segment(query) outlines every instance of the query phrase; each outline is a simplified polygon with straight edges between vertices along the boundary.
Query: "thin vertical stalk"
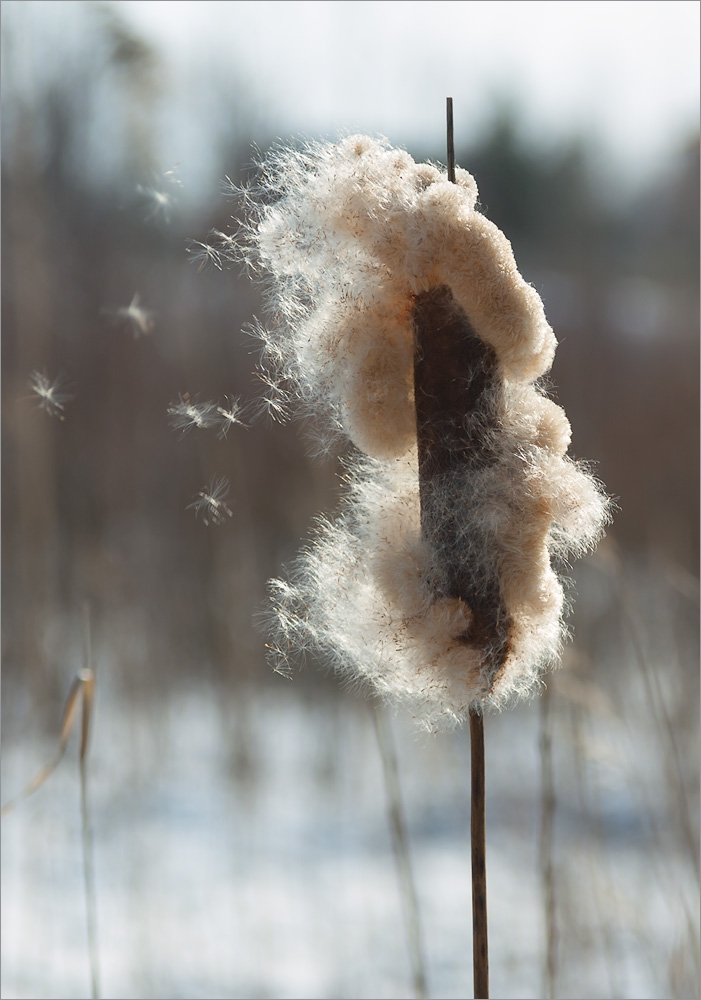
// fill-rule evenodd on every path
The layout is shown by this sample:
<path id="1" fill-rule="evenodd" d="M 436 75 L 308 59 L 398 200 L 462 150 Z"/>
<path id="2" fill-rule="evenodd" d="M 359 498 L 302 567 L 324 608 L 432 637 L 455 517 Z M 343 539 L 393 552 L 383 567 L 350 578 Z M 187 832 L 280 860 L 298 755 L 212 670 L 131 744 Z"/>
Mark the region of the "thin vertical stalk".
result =
<path id="1" fill-rule="evenodd" d="M 608 992 L 612 998 L 623 995 L 619 972 L 620 963 L 617 959 L 611 929 L 611 908 L 610 901 L 613 896 L 613 886 L 606 848 L 606 837 L 600 813 L 594 800 L 589 778 L 585 751 L 586 741 L 583 725 L 584 714 L 582 706 L 572 701 L 570 708 L 571 728 L 576 791 L 589 843 L 602 849 L 595 862 L 593 848 L 587 852 L 587 862 L 589 870 L 589 885 L 596 912 L 597 928 L 601 936 L 608 978 Z"/>
<path id="2" fill-rule="evenodd" d="M 503 666 L 509 649 L 512 624 L 497 580 L 473 574 L 471 563 L 463 558 L 460 545 L 461 513 L 457 506 L 448 511 L 441 493 L 446 476 L 480 470 L 489 459 L 489 438 L 495 420 L 486 402 L 498 376 L 496 352 L 478 336 L 468 316 L 457 304 L 448 285 L 429 288 L 415 296 L 413 313 L 414 335 L 414 375 L 421 526 L 422 536 L 440 557 L 440 578 L 434 582 L 435 596 L 460 600 L 471 610 L 470 632 L 461 637 L 475 647 L 484 649 L 489 674 L 494 678 Z M 473 977 L 476 998 L 488 998 L 488 961 L 485 826 L 484 722 L 478 701 L 470 711 L 471 757 L 471 833 L 473 917 Z M 452 99 L 447 98 L 448 178 L 455 181 Z M 480 419 L 466 421 L 468 414 Z"/>
<path id="3" fill-rule="evenodd" d="M 471 861 L 472 883 L 473 947 L 473 977 L 474 997 L 487 999 L 489 995 L 488 926 L 487 913 L 485 798 L 485 761 L 484 720 L 481 712 L 473 710 L 469 714 L 471 758 Z M 446 103 L 447 145 L 447 169 L 449 182 L 455 183 L 455 159 L 453 113 L 453 99 L 448 97 Z"/>
<path id="4" fill-rule="evenodd" d="M 448 179 L 451 183 L 455 183 L 455 160 L 454 137 L 453 112 L 453 100 L 451 96 L 446 99 L 447 123 L 447 167 Z"/>
<path id="5" fill-rule="evenodd" d="M 94 1000 L 98 1000 L 100 995 L 99 986 L 99 969 L 97 943 L 96 918 L 96 898 L 92 833 L 89 810 L 86 757 L 81 757 L 80 762 L 81 815 L 84 884 L 85 888 L 87 929 L 91 982 L 91 995 Z"/>
<path id="6" fill-rule="evenodd" d="M 667 751 L 663 757 L 669 788 L 673 794 L 669 798 L 677 806 L 681 832 L 692 861 L 697 882 L 701 881 L 701 865 L 696 837 L 685 790 L 686 784 L 676 730 L 669 713 L 658 675 L 652 668 L 640 638 L 643 629 L 626 581 L 623 566 L 618 566 L 617 580 L 623 620 L 626 624 L 636 657 L 640 666 L 647 701 L 651 716 L 660 735 L 661 745 L 667 744 Z"/>
<path id="7" fill-rule="evenodd" d="M 485 809 L 485 753 L 483 715 L 472 710 L 469 715 L 471 756 L 471 857 L 472 879 L 473 945 L 473 975 L 474 997 L 486 1000 L 489 996 L 488 928 L 487 913 Z"/>
<path id="8" fill-rule="evenodd" d="M 408 837 L 401 794 L 396 750 L 390 724 L 379 705 L 373 704 L 373 718 L 383 769 L 393 847 L 406 923 L 412 967 L 413 984 L 416 1000 L 424 1000 L 428 994 L 423 942 L 416 889 L 410 857 Z"/>
<path id="9" fill-rule="evenodd" d="M 90 615 L 89 606 L 86 601 L 84 609 L 84 666 L 79 676 L 82 683 L 82 702 L 81 737 L 79 755 L 80 777 L 82 846 L 88 947 L 89 953 L 92 999 L 99 1000 L 99 969 L 97 937 L 96 898 L 92 830 L 90 822 L 87 771 L 87 758 L 90 736 L 95 690 L 95 676 L 92 666 L 92 657 Z"/>
<path id="10" fill-rule="evenodd" d="M 540 865 L 544 896 L 544 914 L 546 945 L 546 960 L 543 985 L 543 997 L 552 1000 L 555 996 L 555 985 L 557 965 L 557 934 L 553 856 L 553 837 L 555 802 L 552 750 L 552 720 L 551 689 L 546 684 L 541 698 L 540 711 L 541 804 L 540 853 Z"/>

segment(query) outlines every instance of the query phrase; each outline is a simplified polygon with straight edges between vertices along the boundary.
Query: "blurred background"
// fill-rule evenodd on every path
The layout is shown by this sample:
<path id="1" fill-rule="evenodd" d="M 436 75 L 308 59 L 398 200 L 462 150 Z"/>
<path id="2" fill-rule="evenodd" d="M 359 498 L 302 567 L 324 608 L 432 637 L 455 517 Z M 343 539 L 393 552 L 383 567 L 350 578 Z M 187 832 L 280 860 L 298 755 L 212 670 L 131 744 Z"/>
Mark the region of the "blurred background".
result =
<path id="1" fill-rule="evenodd" d="M 379 132 L 420 159 L 445 160 L 445 97 L 455 100 L 457 162 L 475 174 L 483 212 L 510 237 L 521 272 L 539 290 L 559 341 L 551 388 L 574 426 L 572 455 L 591 461 L 620 508 L 599 552 L 571 569 L 578 594 L 563 669 L 549 680 L 547 698 L 487 721 L 488 865 L 492 994 L 501 997 L 693 997 L 699 995 L 698 740 L 699 6 L 693 2 L 23 2 L 2 3 L 2 801 L 10 799 L 55 752 L 66 693 L 83 660 L 88 607 L 97 690 L 90 764 L 100 990 L 104 997 L 410 997 L 418 950 L 405 931 L 406 905 L 395 869 L 385 781 L 392 754 L 378 749 L 371 708 L 312 663 L 290 683 L 269 671 L 256 621 L 266 585 L 308 536 L 315 513 L 334 510 L 340 494 L 338 459 L 312 460 L 302 428 L 260 421 L 220 438 L 210 429 L 177 430 L 166 411 L 181 396 L 202 402 L 260 396 L 254 344 L 241 329 L 263 311 L 259 291 L 235 270 L 200 267 L 192 252 L 211 230 L 232 231 L 238 210 L 220 182 L 245 182 L 255 151 L 281 140 Z M 2 822 L 2 997 L 90 996 L 77 764 L 73 747 L 53 778 Z M 469 742 L 465 734 L 418 736 L 408 718 L 385 715 L 396 746 L 429 997 L 470 996 Z M 207 527 L 188 506 L 213 475 L 227 476 L 232 517 Z M 40 408 L 35 372 L 63 383 L 62 409 Z"/>

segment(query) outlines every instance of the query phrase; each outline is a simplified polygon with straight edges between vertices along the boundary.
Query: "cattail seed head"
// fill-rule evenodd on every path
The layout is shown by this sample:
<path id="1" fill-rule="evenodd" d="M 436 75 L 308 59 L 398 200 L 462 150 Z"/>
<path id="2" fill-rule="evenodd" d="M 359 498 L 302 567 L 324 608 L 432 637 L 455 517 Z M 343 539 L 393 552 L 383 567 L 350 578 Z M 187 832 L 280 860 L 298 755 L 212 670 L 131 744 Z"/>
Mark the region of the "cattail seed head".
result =
<path id="1" fill-rule="evenodd" d="M 564 634 L 564 589 L 550 561 L 584 553 L 595 544 L 609 516 L 609 500 L 586 469 L 566 456 L 571 431 L 563 411 L 544 395 L 537 381 L 551 366 L 556 342 L 538 294 L 519 275 L 508 239 L 476 209 L 478 187 L 467 171 L 457 170 L 454 184 L 437 165 L 421 164 L 383 141 L 355 135 L 336 143 L 314 143 L 297 150 L 276 149 L 261 162 L 258 175 L 244 194 L 248 219 L 242 253 L 253 275 L 268 274 L 267 297 L 276 326 L 260 335 L 273 370 L 261 375 L 270 393 L 282 383 L 284 404 L 294 398 L 304 415 L 314 415 L 330 439 L 339 433 L 350 439 L 360 454 L 348 464 L 346 500 L 336 520 L 320 519 L 312 542 L 290 569 L 288 581 L 271 584 L 271 620 L 277 638 L 272 648 L 278 669 L 285 670 L 289 651 L 321 646 L 341 673 L 388 697 L 407 702 L 426 727 L 447 726 L 463 720 L 471 707 L 497 708 L 532 692 L 542 671 L 557 661 Z"/>

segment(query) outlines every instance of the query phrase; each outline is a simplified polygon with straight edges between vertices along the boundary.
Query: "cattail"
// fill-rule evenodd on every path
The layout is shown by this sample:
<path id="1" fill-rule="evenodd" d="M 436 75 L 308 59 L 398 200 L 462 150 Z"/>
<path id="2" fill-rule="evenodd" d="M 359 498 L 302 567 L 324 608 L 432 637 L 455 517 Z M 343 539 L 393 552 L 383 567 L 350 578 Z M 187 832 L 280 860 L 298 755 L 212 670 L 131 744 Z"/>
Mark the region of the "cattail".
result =
<path id="1" fill-rule="evenodd" d="M 609 504 L 600 486 L 583 465 L 567 457 L 571 429 L 563 412 L 538 385 L 552 363 L 556 342 L 537 292 L 520 277 L 508 239 L 476 209 L 477 186 L 469 173 L 457 169 L 454 184 L 438 166 L 420 163 L 383 141 L 355 135 L 336 144 L 314 143 L 299 149 L 276 149 L 262 161 L 256 180 L 245 190 L 248 216 L 243 253 L 253 274 L 265 277 L 275 328 L 262 332 L 266 386 L 281 386 L 281 399 L 296 399 L 304 416 L 314 416 L 327 446 L 342 434 L 358 449 L 347 465 L 345 499 L 336 519 L 320 519 L 311 543 L 290 568 L 287 580 L 271 583 L 272 656 L 285 659 L 291 650 L 321 647 L 339 672 L 384 696 L 408 703 L 424 726 L 445 728 L 465 719 L 470 709 L 499 708 L 533 691 L 543 670 L 556 663 L 566 631 L 564 586 L 552 565 L 592 548 L 608 518 Z"/>

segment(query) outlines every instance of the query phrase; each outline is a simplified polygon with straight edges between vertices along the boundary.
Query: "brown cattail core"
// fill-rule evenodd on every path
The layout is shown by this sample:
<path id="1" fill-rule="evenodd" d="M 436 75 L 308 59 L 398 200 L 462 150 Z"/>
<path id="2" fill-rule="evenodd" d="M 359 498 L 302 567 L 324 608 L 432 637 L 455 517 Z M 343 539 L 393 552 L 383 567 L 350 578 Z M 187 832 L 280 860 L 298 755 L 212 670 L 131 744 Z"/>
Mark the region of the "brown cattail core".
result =
<path id="1" fill-rule="evenodd" d="M 512 623 L 502 596 L 495 564 L 466 558 L 460 528 L 465 522 L 465 495 L 450 488 L 451 480 L 494 463 L 499 424 L 496 402 L 499 396 L 500 379 L 495 351 L 478 337 L 469 320 L 447 286 L 438 286 L 416 296 L 413 315 L 415 337 L 414 372 L 422 533 L 433 549 L 438 572 L 431 584 L 439 596 L 462 599 L 470 608 L 473 618 L 469 631 L 458 639 L 489 652 L 489 675 L 493 682 L 508 656 Z"/>

